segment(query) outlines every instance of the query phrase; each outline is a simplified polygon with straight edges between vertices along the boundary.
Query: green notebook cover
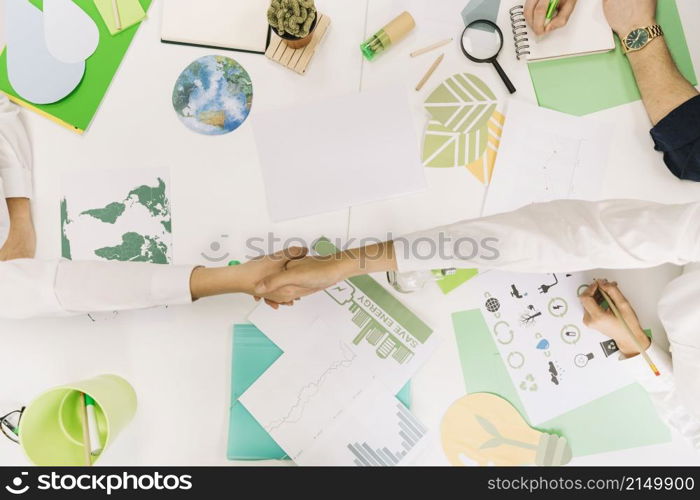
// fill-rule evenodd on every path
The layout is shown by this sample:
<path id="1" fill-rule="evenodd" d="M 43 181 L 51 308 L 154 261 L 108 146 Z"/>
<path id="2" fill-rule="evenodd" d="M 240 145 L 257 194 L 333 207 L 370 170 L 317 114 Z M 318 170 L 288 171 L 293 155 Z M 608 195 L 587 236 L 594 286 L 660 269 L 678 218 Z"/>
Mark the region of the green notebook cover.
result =
<path id="1" fill-rule="evenodd" d="M 227 457 L 231 460 L 250 460 L 283 459 L 287 458 L 285 453 L 239 401 L 238 398 L 284 353 L 254 325 L 246 324 L 234 325 L 233 342 L 231 396 L 228 447 Z M 396 396 L 404 405 L 410 408 L 410 381 Z"/>
<path id="2" fill-rule="evenodd" d="M 660 419 L 645 390 L 638 384 L 632 384 L 546 422 L 537 427 L 541 430 L 565 436 L 570 443 L 574 456 L 588 455 L 667 442 L 671 439 L 670 431 Z M 486 392 L 496 394 L 507 400 L 525 416 L 524 408 L 480 310 L 470 310 L 453 314 L 452 319 L 467 393 Z"/>
<path id="3" fill-rule="evenodd" d="M 0 55 L 0 90 L 15 102 L 79 133 L 85 132 L 96 113 L 141 23 L 139 23 L 113 36 L 110 33 L 93 0 L 74 0 L 95 22 L 98 28 L 100 38 L 98 47 L 91 57 L 87 59 L 85 73 L 82 81 L 70 95 L 55 103 L 44 105 L 37 105 L 26 102 L 15 92 L 9 82 L 7 71 L 7 52 L 5 48 Z M 151 6 L 152 0 L 139 0 L 145 12 Z M 43 0 L 30 0 L 32 4 L 39 8 L 43 7 Z"/>
<path id="4" fill-rule="evenodd" d="M 570 114 L 580 116 L 636 101 L 641 98 L 630 64 L 622 51 L 619 39 L 616 38 L 616 50 L 607 53 L 528 63 L 528 66 L 538 101 L 540 106 Z M 664 30 L 666 42 L 673 57 L 683 76 L 694 85 L 698 83 L 685 37 L 681 21 L 675 0 L 658 0 L 657 20 Z"/>

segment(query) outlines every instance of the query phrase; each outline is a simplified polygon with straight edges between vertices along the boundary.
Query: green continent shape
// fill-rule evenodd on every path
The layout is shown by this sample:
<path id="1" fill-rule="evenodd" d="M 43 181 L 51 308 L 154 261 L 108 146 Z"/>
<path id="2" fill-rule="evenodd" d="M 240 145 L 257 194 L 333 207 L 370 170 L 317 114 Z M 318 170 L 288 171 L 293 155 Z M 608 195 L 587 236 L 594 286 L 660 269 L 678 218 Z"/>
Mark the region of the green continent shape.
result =
<path id="1" fill-rule="evenodd" d="M 164 218 L 169 218 L 170 214 L 169 201 L 166 195 L 166 186 L 163 180 L 158 177 L 158 186 L 154 187 L 143 185 L 130 191 L 127 198 L 136 197 L 139 203 L 147 208 L 150 213 L 155 216 L 160 216 Z"/>
<path id="2" fill-rule="evenodd" d="M 61 237 L 62 257 L 71 260 L 72 258 L 70 241 L 66 234 L 66 226 L 71 222 L 68 217 L 67 202 L 65 198 L 63 198 L 60 205 L 61 227 Z"/>
<path id="3" fill-rule="evenodd" d="M 109 260 L 139 262 L 147 262 L 159 264 L 168 264 L 167 250 L 167 246 L 162 242 L 157 239 L 147 236 L 143 236 L 134 232 L 129 232 L 122 235 L 122 243 L 113 247 L 105 247 L 95 250 L 95 254 L 99 257 Z"/>
<path id="4" fill-rule="evenodd" d="M 117 220 L 124 212 L 126 207 L 124 203 L 114 202 L 102 208 L 86 210 L 80 214 L 83 215 L 88 215 L 105 223 L 114 224 Z"/>

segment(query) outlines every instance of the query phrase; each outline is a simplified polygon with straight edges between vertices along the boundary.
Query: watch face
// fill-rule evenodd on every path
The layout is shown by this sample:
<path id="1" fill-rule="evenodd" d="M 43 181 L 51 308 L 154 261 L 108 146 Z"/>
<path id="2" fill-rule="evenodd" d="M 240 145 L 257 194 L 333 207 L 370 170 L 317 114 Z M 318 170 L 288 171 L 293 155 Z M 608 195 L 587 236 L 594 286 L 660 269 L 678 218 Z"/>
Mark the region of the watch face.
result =
<path id="1" fill-rule="evenodd" d="M 649 36 L 648 32 L 644 29 L 639 28 L 633 31 L 626 37 L 625 41 L 628 48 L 633 49 L 638 49 L 643 47 L 649 40 Z"/>

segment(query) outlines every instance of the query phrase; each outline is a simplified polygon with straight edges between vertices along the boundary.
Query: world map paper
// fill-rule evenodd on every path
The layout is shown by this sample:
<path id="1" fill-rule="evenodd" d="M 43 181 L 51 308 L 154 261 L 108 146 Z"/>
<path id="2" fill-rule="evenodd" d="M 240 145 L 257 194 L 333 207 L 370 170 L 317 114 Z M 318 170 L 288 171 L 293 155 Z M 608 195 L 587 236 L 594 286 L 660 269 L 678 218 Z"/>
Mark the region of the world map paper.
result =
<path id="1" fill-rule="evenodd" d="M 169 195 L 169 174 L 167 169 L 121 169 L 108 171 L 92 170 L 67 174 L 62 180 L 61 219 L 62 256 L 67 259 L 143 262 L 167 264 L 172 262 L 172 225 Z"/>

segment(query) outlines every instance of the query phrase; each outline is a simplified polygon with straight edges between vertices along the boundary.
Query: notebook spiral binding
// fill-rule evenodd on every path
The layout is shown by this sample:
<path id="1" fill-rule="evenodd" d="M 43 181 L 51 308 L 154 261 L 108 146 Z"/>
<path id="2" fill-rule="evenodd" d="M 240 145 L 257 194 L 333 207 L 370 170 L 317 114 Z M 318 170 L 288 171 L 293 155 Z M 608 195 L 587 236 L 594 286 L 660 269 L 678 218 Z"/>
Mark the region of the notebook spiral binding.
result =
<path id="1" fill-rule="evenodd" d="M 512 8 L 509 11 L 514 42 L 516 56 L 518 60 L 530 54 L 530 49 L 528 34 L 523 5 L 517 5 Z"/>

